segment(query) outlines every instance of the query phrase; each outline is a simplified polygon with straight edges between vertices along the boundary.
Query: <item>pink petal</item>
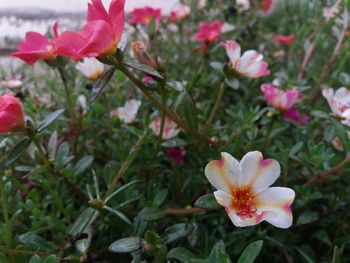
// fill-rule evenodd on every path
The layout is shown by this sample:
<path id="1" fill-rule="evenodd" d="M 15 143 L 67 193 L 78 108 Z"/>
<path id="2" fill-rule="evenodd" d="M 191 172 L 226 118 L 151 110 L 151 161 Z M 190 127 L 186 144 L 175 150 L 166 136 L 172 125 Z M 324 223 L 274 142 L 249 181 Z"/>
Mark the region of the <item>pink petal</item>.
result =
<path id="1" fill-rule="evenodd" d="M 236 41 L 232 40 L 228 40 L 230 41 L 221 42 L 221 44 L 226 50 L 226 52 L 229 58 L 232 65 L 233 66 L 235 66 L 241 55 L 241 48 L 239 44 Z"/>

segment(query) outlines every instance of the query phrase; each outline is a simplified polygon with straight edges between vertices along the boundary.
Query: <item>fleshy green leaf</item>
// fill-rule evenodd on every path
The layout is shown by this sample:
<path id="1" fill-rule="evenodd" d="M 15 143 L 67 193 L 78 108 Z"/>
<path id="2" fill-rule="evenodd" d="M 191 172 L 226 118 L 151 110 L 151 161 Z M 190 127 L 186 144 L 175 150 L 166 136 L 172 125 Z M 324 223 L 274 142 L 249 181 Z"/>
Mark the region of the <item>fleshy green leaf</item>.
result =
<path id="1" fill-rule="evenodd" d="M 138 237 L 127 237 L 129 238 L 124 238 L 116 241 L 112 243 L 109 247 L 109 251 L 117 253 L 127 253 L 138 250 L 142 245 L 142 239 Z"/>
<path id="2" fill-rule="evenodd" d="M 84 157 L 78 161 L 79 162 L 75 165 L 74 170 L 76 174 L 80 174 L 84 172 L 93 162 L 94 161 L 94 157 L 92 156 L 86 156 Z"/>
<path id="3" fill-rule="evenodd" d="M 90 99 L 90 103 L 93 103 L 98 96 L 104 89 L 110 81 L 112 78 L 116 69 L 113 67 L 105 72 L 96 82 L 93 87 L 92 91 L 92 95 Z"/>
<path id="4" fill-rule="evenodd" d="M 246 247 L 241 255 L 238 260 L 237 263 L 253 263 L 259 254 L 262 248 L 263 244 L 263 240 L 259 240 L 254 242 L 253 242 Z"/>
<path id="5" fill-rule="evenodd" d="M 164 242 L 167 244 L 171 243 L 181 238 L 185 237 L 191 233 L 193 229 L 193 228 L 191 225 L 183 223 L 179 223 L 181 224 L 176 224 L 167 228 L 165 231 L 165 238 Z"/>
<path id="6" fill-rule="evenodd" d="M 24 244 L 28 247 L 33 250 L 46 251 L 50 251 L 54 249 L 54 245 L 52 243 L 45 240 L 39 236 L 33 233 L 29 232 L 24 234 L 23 234 L 18 237 L 19 241 Z"/>
<path id="7" fill-rule="evenodd" d="M 66 109 L 60 109 L 48 115 L 39 125 L 37 129 L 38 134 L 44 130 L 56 120 L 65 110 Z"/>
<path id="8" fill-rule="evenodd" d="M 29 138 L 25 138 L 15 145 L 13 149 L 10 152 L 5 166 L 7 167 L 14 163 L 17 159 L 21 157 L 21 156 L 28 148 L 31 142 L 31 139 Z"/>
<path id="9" fill-rule="evenodd" d="M 142 72 L 157 78 L 162 79 L 164 79 L 163 78 L 158 71 L 157 71 L 151 67 L 147 65 L 138 63 L 136 62 L 124 62 L 124 66 L 125 65 L 136 70 L 138 70 Z"/>
<path id="10" fill-rule="evenodd" d="M 211 252 L 209 258 L 209 262 L 214 262 L 227 263 L 231 263 L 231 260 L 225 249 L 225 245 L 223 241 L 220 241 L 216 243 Z"/>
<path id="11" fill-rule="evenodd" d="M 221 207 L 216 200 L 214 195 L 212 194 L 207 194 L 198 198 L 195 202 L 194 206 L 201 208 L 208 209 L 217 209 Z"/>

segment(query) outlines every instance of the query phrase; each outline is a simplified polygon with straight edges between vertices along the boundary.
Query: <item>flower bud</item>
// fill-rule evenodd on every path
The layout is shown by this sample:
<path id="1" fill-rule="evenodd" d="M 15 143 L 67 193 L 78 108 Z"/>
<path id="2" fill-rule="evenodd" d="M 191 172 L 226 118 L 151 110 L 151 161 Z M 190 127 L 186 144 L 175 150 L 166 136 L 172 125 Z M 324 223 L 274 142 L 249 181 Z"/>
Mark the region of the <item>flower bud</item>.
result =
<path id="1" fill-rule="evenodd" d="M 8 93 L 7 94 L 0 96 L 0 133 L 6 133 L 18 131 L 24 128 L 25 124 L 24 123 L 24 115 L 22 107 L 20 103 L 17 98 L 12 95 Z"/>
<path id="2" fill-rule="evenodd" d="M 146 47 L 143 41 L 134 41 L 136 42 L 132 42 L 131 46 L 132 46 L 133 53 L 136 59 L 142 64 L 148 65 L 156 70 L 160 69 L 159 68 L 159 65 L 156 59 L 151 57 L 150 56 L 147 52 Z"/>

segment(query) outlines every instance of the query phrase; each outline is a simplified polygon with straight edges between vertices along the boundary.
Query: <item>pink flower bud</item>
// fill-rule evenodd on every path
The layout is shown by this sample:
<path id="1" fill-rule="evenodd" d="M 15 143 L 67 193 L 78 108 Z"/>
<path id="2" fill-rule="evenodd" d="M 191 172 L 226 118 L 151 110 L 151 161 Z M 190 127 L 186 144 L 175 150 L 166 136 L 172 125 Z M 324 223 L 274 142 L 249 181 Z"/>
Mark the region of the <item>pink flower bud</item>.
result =
<path id="1" fill-rule="evenodd" d="M 283 35 L 276 35 L 273 37 L 273 41 L 275 41 L 275 42 L 283 44 L 287 46 L 290 46 L 293 41 L 294 41 L 295 37 L 293 33 L 290 34 L 285 36 Z"/>
<path id="2" fill-rule="evenodd" d="M 24 128 L 24 115 L 23 110 L 20 103 L 17 98 L 12 95 L 8 93 L 7 94 L 0 96 L 0 133 L 5 133 L 14 132 L 20 130 Z"/>
<path id="3" fill-rule="evenodd" d="M 166 151 L 168 155 L 171 159 L 173 161 L 177 164 L 182 164 L 184 161 L 184 156 L 186 155 L 186 151 L 184 147 L 170 147 L 166 149 Z"/>

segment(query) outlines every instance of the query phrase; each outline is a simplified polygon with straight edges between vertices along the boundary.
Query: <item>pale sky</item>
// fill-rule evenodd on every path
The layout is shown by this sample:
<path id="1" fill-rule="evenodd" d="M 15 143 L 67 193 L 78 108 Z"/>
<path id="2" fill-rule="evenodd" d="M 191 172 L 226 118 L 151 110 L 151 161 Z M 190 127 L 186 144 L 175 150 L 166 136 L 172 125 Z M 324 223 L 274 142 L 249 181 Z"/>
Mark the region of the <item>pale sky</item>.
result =
<path id="1" fill-rule="evenodd" d="M 56 11 L 74 11 L 83 12 L 86 10 L 87 2 L 90 0 L 0 0 L 0 10 L 6 8 L 24 8 L 28 7 L 35 8 L 41 8 L 48 9 Z M 166 14 L 170 8 L 174 6 L 179 0 L 126 0 L 126 10 L 129 11 L 136 6 L 143 6 L 147 5 L 155 7 L 161 7 Z M 107 7 L 111 0 L 102 0 Z"/>

